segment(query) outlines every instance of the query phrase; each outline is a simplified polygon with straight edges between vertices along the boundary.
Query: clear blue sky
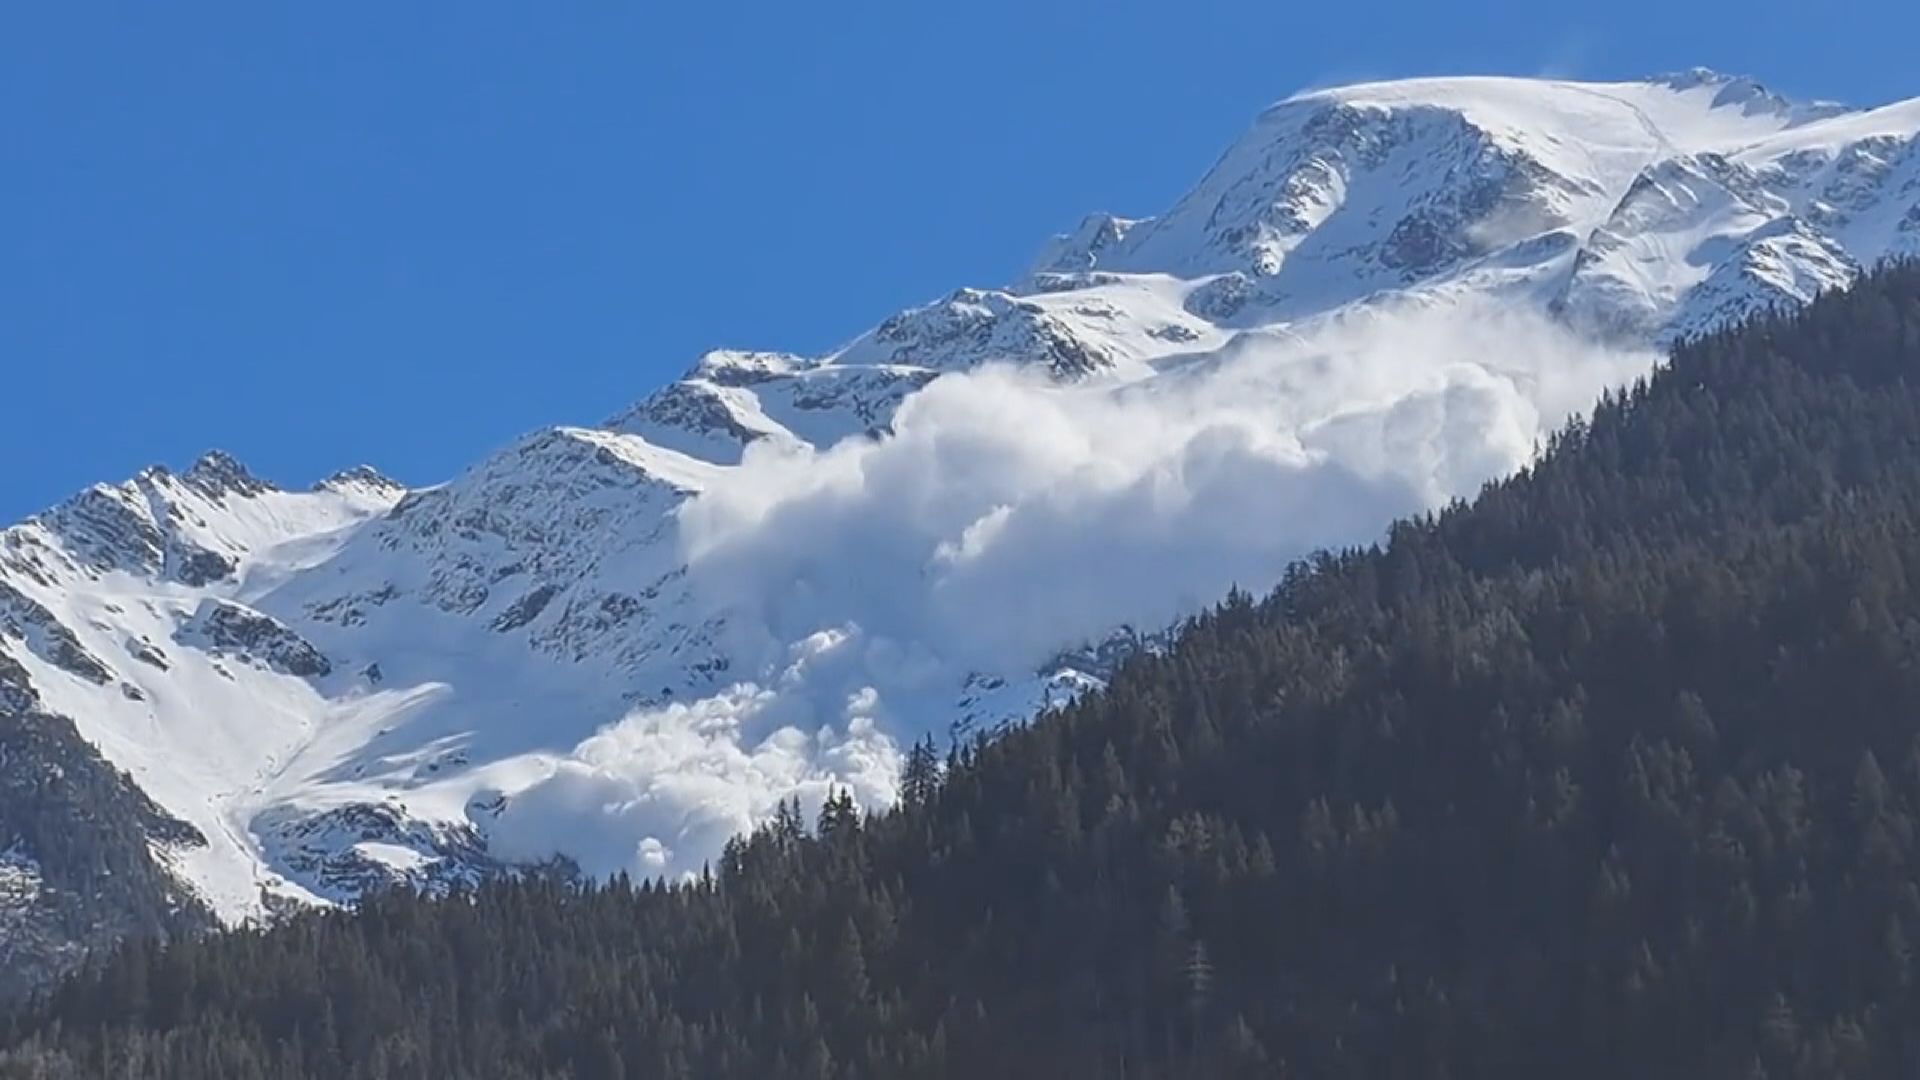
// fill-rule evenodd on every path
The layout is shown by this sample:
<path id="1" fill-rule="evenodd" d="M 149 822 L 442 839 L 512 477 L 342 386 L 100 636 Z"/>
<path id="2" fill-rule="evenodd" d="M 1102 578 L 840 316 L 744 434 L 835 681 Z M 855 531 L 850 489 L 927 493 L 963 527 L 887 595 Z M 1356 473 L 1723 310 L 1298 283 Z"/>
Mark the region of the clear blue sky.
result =
<path id="1" fill-rule="evenodd" d="M 1065 0 L 700 2 L 108 3 L 61 0 L 0 8 L 0 520 L 13 520 L 86 484 L 222 446 L 279 482 L 298 485 L 364 460 L 412 483 L 435 482 L 519 433 L 551 422 L 593 423 L 676 374 L 710 345 L 824 350 L 898 308 L 964 284 L 998 284 L 1017 272 L 1043 239 L 1095 209 L 1148 214 L 1168 205 L 1265 103 L 1306 85 L 1415 74 L 1494 72 L 1616 78 L 1702 65 L 1754 75 L 1785 93 L 1869 103 L 1919 94 L 1920 4 L 1736 3 L 1151 3 Z"/>

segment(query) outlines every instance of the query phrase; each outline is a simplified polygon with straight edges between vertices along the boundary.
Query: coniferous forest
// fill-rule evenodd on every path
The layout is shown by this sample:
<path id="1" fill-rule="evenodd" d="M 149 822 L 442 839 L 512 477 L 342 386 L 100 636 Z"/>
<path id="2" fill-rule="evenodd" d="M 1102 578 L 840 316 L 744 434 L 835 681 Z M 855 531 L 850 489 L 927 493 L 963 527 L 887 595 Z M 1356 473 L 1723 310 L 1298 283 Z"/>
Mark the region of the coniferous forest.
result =
<path id="1" fill-rule="evenodd" d="M 1132 660 L 1105 691 L 990 741 L 914 752 L 900 808 L 872 817 L 837 799 L 812 821 L 789 809 L 693 883 L 505 881 L 444 899 L 396 894 L 254 931 L 127 948 L 0 1025 L 4 1077 L 1130 1078 L 1826 1078 L 1920 1076 L 1920 332 L 1920 267 L 1891 267 L 1806 309 L 1686 344 L 1655 378 L 1610 398 L 1555 439 L 1535 466 L 1465 504 L 1395 528 L 1381 546 L 1314 557 L 1265 598 L 1238 595 L 1189 625 L 1166 654 Z"/>

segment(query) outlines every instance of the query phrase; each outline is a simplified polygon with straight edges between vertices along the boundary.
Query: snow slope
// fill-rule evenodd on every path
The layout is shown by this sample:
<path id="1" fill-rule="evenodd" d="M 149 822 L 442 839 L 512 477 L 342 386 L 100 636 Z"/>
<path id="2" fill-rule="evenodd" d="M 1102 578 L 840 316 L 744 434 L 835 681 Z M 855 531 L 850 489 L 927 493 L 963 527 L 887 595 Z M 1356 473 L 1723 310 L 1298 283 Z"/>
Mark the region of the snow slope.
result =
<path id="1" fill-rule="evenodd" d="M 870 803 L 888 801 L 905 742 L 1011 722 L 1097 683 L 1117 658 L 1236 583 L 1262 589 L 1312 547 L 1370 540 L 1396 515 L 1439 504 L 1525 462 L 1541 438 L 1600 391 L 1647 370 L 1662 343 L 1844 284 L 1877 259 L 1920 254 L 1920 101 L 1863 111 L 1784 101 L 1751 81 L 1698 72 L 1621 85 L 1485 78 L 1415 80 L 1305 93 L 1272 106 L 1164 216 L 1133 220 L 1098 214 L 1048 244 L 1028 276 L 1002 289 L 966 289 L 894 316 L 825 357 L 722 350 L 598 428 L 559 427 L 533 434 L 441 486 L 410 492 L 360 469 L 299 493 L 271 488 L 222 455 L 92 490 L 0 534 L 0 651 L 20 664 L 40 698 L 207 842 L 156 846 L 224 918 L 241 921 L 287 903 L 341 901 L 384 881 L 445 882 L 557 856 L 590 871 L 687 872 L 787 796 L 817 802 L 836 783 Z M 14 852 L 11 893 L 27 896 L 33 852 Z"/>

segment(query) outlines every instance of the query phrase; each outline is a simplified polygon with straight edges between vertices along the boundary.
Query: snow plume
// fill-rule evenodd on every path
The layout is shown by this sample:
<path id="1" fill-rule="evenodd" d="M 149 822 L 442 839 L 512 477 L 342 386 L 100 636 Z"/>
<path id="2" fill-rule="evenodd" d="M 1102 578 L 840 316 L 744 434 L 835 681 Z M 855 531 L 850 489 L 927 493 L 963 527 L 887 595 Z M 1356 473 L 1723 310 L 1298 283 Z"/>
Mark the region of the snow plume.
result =
<path id="1" fill-rule="evenodd" d="M 901 760 L 894 741 L 877 729 L 872 692 L 851 694 L 832 717 L 813 716 L 808 694 L 796 692 L 809 664 L 843 646 L 841 635 L 819 633 L 795 646 L 793 663 L 771 689 L 745 683 L 703 700 L 635 712 L 581 743 L 543 779 L 512 796 L 503 815 L 488 828 L 493 853 L 510 861 L 534 862 L 562 853 L 592 875 L 682 876 L 696 873 L 734 836 L 771 817 L 780 801 L 797 798 L 811 816 L 834 790 L 848 789 L 863 806 L 891 804 Z"/>
<path id="2" fill-rule="evenodd" d="M 719 603 L 743 636 L 737 655 L 777 657 L 780 646 L 824 628 L 858 626 L 882 657 L 868 672 L 881 683 L 981 670 L 1014 674 L 1123 624 L 1157 628 L 1219 599 L 1235 583 L 1258 591 L 1275 583 L 1289 561 L 1318 548 L 1373 540 L 1394 517 L 1441 505 L 1523 465 L 1549 433 L 1605 389 L 1650 369 L 1654 355 L 1590 345 L 1537 316 L 1478 307 L 1365 312 L 1309 329 L 1243 334 L 1221 352 L 1174 359 L 1152 380 L 1063 387 L 1009 368 L 941 379 L 903 404 L 887 439 L 849 441 L 824 451 L 755 446 L 732 476 L 683 508 L 682 539 L 700 594 Z"/>
<path id="3" fill-rule="evenodd" d="M 1270 588 L 1290 561 L 1317 548 L 1374 540 L 1395 517 L 1439 506 L 1525 464 L 1548 434 L 1602 392 L 1651 369 L 1655 356 L 1586 343 L 1540 317 L 1482 307 L 1375 311 L 1301 330 L 1244 334 L 1225 350 L 1173 360 L 1153 379 L 1063 386 L 1008 367 L 943 378 L 903 403 L 888 437 L 811 450 L 755 445 L 738 468 L 682 509 L 679 527 L 697 598 L 727 620 L 735 672 L 766 674 L 708 699 L 636 713 L 587 740 L 534 787 L 515 795 L 492 836 L 501 855 L 536 856 L 557 842 L 591 872 L 688 873 L 790 796 L 813 808 L 837 785 L 868 807 L 890 803 L 902 746 L 950 716 L 958 688 L 970 673 L 989 672 L 1018 684 L 1061 650 L 1099 639 L 1117 626 L 1162 627 L 1221 598 L 1230 587 Z"/>

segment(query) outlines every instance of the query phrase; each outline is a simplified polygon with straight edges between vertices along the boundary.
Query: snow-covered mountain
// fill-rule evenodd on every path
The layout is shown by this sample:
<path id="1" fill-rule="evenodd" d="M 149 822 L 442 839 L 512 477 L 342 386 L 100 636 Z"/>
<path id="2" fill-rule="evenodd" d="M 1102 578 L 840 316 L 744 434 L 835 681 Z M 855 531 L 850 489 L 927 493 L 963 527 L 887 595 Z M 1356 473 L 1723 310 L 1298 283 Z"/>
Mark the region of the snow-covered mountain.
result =
<path id="1" fill-rule="evenodd" d="M 837 783 L 884 803 L 906 742 L 1016 720 L 1098 682 L 1117 657 L 1236 582 L 1262 589 L 1313 546 L 1371 540 L 1394 515 L 1444 502 L 1523 462 L 1539 439 L 1603 388 L 1644 372 L 1657 345 L 1842 285 L 1879 259 L 1920 254 L 1920 100 L 1869 110 L 1787 102 L 1750 81 L 1699 71 L 1644 82 L 1600 84 L 1492 78 L 1414 80 L 1304 93 L 1272 106 L 1164 216 L 1096 216 L 1050 242 L 1027 277 L 999 289 L 968 289 L 890 317 L 829 356 L 720 351 L 601 426 L 534 433 L 443 485 L 410 492 L 364 468 L 298 492 L 275 489 L 223 455 L 93 488 L 0 534 L 0 709 L 61 715 L 181 827 L 152 838 L 156 857 L 223 919 L 244 920 L 286 903 L 340 901 L 386 880 L 444 881 L 561 857 L 589 871 L 685 872 L 787 796 L 816 800 Z M 0 834 L 0 906 L 30 902 L 38 854 Z"/>

